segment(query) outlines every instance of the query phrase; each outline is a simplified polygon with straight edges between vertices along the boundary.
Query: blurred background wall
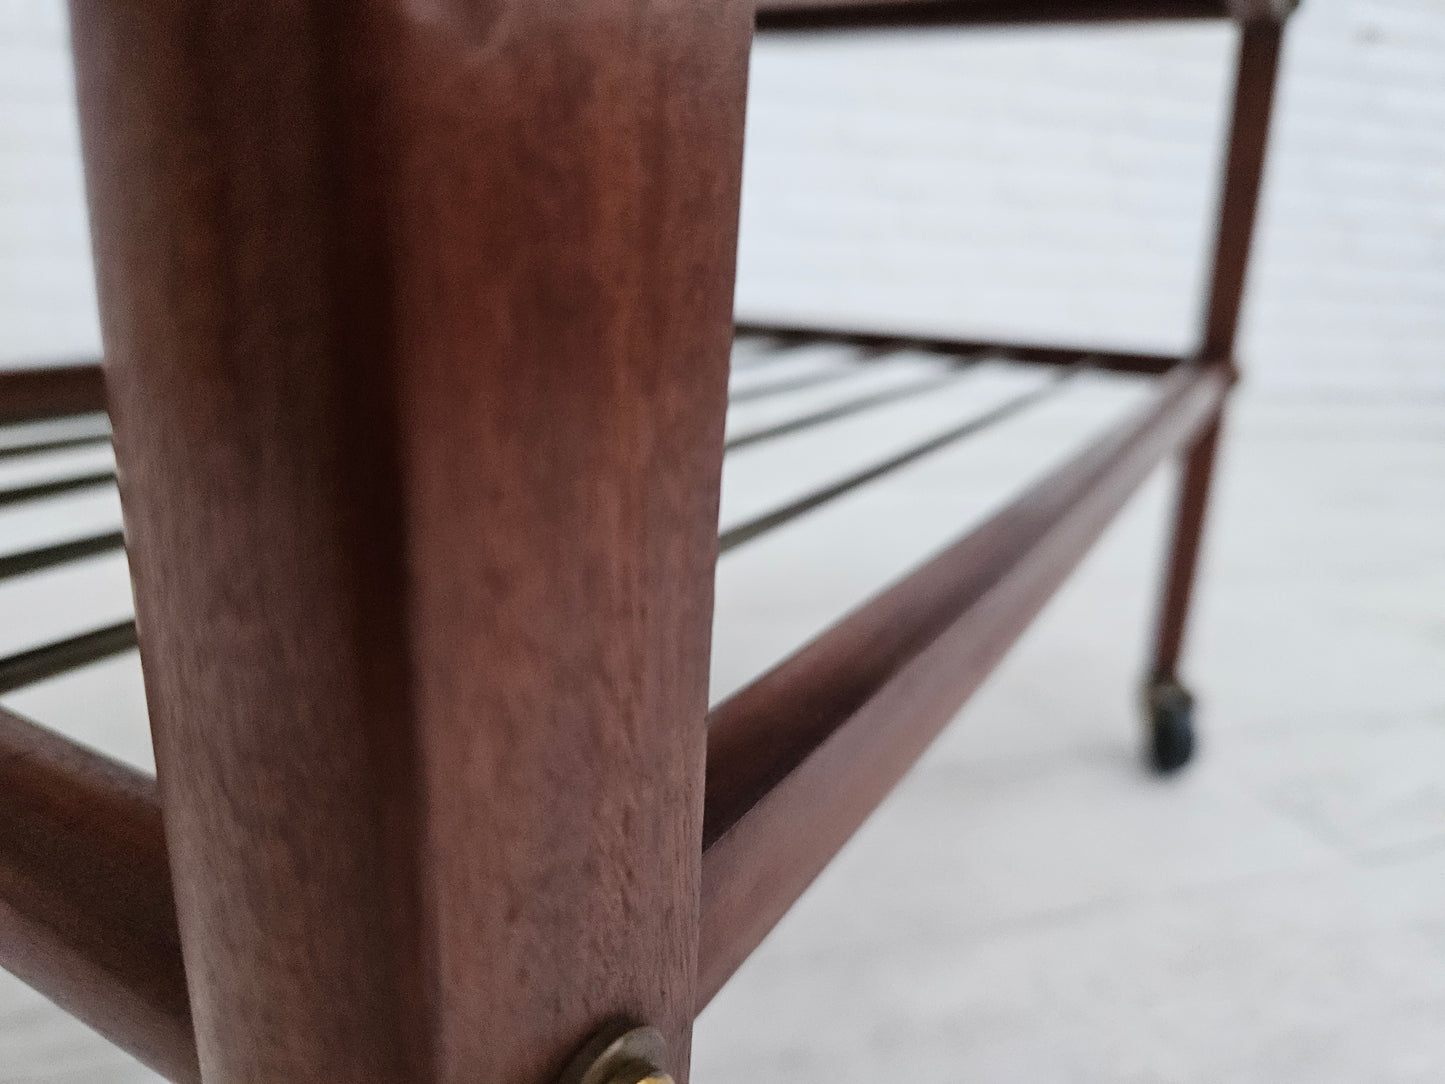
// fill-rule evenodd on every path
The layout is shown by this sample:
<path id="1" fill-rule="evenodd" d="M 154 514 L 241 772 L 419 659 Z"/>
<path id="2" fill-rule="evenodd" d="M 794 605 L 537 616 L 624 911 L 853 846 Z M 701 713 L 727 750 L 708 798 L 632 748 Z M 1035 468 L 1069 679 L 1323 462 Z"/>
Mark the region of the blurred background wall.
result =
<path id="1" fill-rule="evenodd" d="M 835 323 L 1143 348 L 1186 349 L 1195 328 L 1234 34 L 1229 27 L 1204 25 L 768 39 L 756 47 L 749 118 L 738 309 L 745 318 L 808 317 Z M 1445 337 L 1445 0 L 1307 0 L 1291 27 L 1242 341 L 1256 387 L 1409 391 L 1445 389 L 1445 367 L 1437 363 Z M 24 362 L 99 352 L 63 4 L 59 0 L 0 0 L 0 362 Z"/>

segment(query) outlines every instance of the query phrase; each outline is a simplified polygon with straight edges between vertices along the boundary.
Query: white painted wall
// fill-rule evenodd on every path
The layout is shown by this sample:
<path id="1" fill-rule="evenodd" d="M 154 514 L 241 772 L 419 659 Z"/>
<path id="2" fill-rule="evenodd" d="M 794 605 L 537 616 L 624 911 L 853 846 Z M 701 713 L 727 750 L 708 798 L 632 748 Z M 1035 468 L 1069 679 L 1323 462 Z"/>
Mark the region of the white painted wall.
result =
<path id="1" fill-rule="evenodd" d="M 0 0 L 0 361 L 24 363 L 97 354 L 100 347 L 64 4 L 58 0 Z"/>
<path id="2" fill-rule="evenodd" d="M 1007 338 L 1183 349 L 1195 327 L 1233 41 L 1231 28 L 1205 25 L 1038 31 L 944 32 L 762 41 L 756 50 L 750 106 L 738 304 L 742 317 L 798 318 Z M 1292 26 L 1242 348 L 1258 385 L 1445 391 L 1445 0 L 1308 0 Z M 0 360 L 21 361 L 96 351 L 98 346 L 62 5 L 56 0 L 0 0 Z"/>
<path id="3" fill-rule="evenodd" d="M 824 320 L 1024 339 L 1183 350 L 1196 327 L 1235 38 L 1228 26 L 1157 25 L 1129 28 L 890 35 L 886 38 L 763 41 L 755 51 L 738 300 L 739 314 L 781 318 L 802 313 Z M 1290 29 L 1241 350 L 1259 384 L 1445 390 L 1445 4 L 1438 0 L 1307 0 Z"/>

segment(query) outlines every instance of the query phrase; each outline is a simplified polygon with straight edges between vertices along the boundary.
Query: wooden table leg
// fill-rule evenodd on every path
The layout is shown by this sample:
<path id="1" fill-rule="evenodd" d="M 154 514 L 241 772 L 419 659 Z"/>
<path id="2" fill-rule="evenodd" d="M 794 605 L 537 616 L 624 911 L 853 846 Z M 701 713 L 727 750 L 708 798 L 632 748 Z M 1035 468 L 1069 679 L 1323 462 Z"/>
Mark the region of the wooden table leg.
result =
<path id="1" fill-rule="evenodd" d="M 741 0 L 344 4 L 74 0 L 72 15 L 115 439 L 164 815 L 202 1074 L 205 1082 L 547 1082 L 602 1021 L 623 1015 L 662 1029 L 678 1081 L 685 1081 L 693 1005 L 708 656 L 750 9 Z"/>
<path id="2" fill-rule="evenodd" d="M 1247 22 L 1241 29 L 1237 76 L 1209 296 L 1205 314 L 1200 360 L 1233 364 L 1236 336 L 1264 162 L 1283 27 L 1274 21 Z M 1154 765 L 1165 772 L 1182 766 L 1193 754 L 1193 697 L 1178 678 L 1178 666 L 1189 611 L 1223 413 L 1219 415 L 1185 452 L 1146 693 Z"/>

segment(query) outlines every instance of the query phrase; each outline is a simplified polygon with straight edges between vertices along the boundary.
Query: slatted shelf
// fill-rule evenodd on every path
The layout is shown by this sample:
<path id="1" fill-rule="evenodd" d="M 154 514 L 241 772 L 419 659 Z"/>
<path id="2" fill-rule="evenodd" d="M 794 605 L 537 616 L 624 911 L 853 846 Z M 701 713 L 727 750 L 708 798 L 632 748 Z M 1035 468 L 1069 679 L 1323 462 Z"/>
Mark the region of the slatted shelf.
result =
<path id="1" fill-rule="evenodd" d="M 705 1002 L 978 681 L 1145 473 L 1207 418 L 1225 384 L 1220 371 L 1189 367 L 1162 378 L 1094 369 L 1082 353 L 1069 365 L 998 361 L 1004 350 L 946 351 L 822 340 L 807 347 L 781 337 L 749 337 L 739 344 L 747 386 L 778 391 L 746 398 L 732 413 L 755 418 L 736 431 L 761 435 L 730 450 L 725 460 L 715 640 L 732 644 L 764 627 L 766 653 L 728 650 L 743 666 L 712 677 L 716 697 L 709 751 L 700 1006 Z M 33 614 L 40 596 L 103 559 L 123 578 L 122 536 L 114 531 L 0 555 L 0 603 Z M 126 618 L 0 657 L 0 691 L 9 701 L 35 683 L 76 680 L 65 672 L 130 652 L 122 665 L 137 670 L 134 623 Z M 178 958 L 141 954 L 126 964 L 128 978 L 171 1007 L 147 1025 L 166 1047 L 138 1051 L 179 1079 L 193 1079 L 177 1000 Z M 882 725 L 871 708 L 943 634 L 969 661 L 900 724 Z M 1006 635 L 985 637 L 974 659 L 963 644 L 993 591 L 1012 615 Z M 168 915 L 163 881 L 142 890 L 132 886 L 128 906 L 143 916 Z M 67 1008 L 110 1033 L 116 1029 L 103 1008 L 66 989 Z M 828 763 L 827 777 L 851 780 L 822 800 L 809 780 L 818 762 Z M 32 740 L 13 715 L 7 741 Z M 1046 540 L 1067 527 L 1069 543 L 1062 551 Z M 93 599 L 67 620 L 99 614 Z M 44 517 L 47 499 L 25 505 L 31 516 Z M 744 612 L 761 598 L 773 604 L 763 613 Z M 94 855 L 97 842 L 65 843 Z M 58 891 L 76 875 L 60 868 Z M 889 522 L 905 520 L 908 532 L 888 531 Z M 73 732 L 75 720 L 46 718 Z M 809 577 L 820 561 L 828 574 Z M 819 590 L 835 595 L 820 607 Z M 771 823 L 784 814 L 793 828 Z"/>
<path id="2" fill-rule="evenodd" d="M 823 406 L 767 426 L 755 426 L 743 432 L 727 437 L 724 451 L 731 452 L 760 443 L 792 435 L 817 426 L 843 419 L 861 411 L 873 409 L 939 389 L 955 377 L 951 374 L 942 374 L 879 390 L 860 394 L 831 405 Z"/>

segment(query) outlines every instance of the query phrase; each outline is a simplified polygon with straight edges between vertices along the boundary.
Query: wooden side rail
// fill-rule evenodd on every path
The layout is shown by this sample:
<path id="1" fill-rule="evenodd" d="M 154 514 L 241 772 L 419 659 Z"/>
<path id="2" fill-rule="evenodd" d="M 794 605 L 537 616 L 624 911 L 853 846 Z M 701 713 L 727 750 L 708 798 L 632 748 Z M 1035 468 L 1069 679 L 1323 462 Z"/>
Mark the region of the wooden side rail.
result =
<path id="1" fill-rule="evenodd" d="M 1012 644 L 1143 478 L 1167 455 L 1185 445 L 1216 415 L 1228 385 L 1227 372 L 1213 366 L 1185 368 L 1166 378 L 1157 398 L 1137 415 L 1034 486 L 991 520 L 714 710 L 710 719 L 704 824 L 703 898 L 699 955 L 699 1008 L 704 1006 L 892 787 Z"/>
<path id="2" fill-rule="evenodd" d="M 982 357 L 1071 367 L 1083 363 L 1104 370 L 1158 376 L 1189 359 L 1172 354 L 1106 350 L 1087 347 L 1050 346 L 966 339 L 942 336 L 908 335 L 829 327 L 807 327 L 743 320 L 736 324 L 737 334 L 767 336 L 786 342 L 837 342 L 875 349 L 920 349 L 961 357 Z"/>
<path id="3" fill-rule="evenodd" d="M 101 366 L 96 362 L 43 368 L 0 371 L 0 425 L 68 415 L 102 411 L 106 409 L 104 383 Z"/>
<path id="4" fill-rule="evenodd" d="M 758 0 L 756 25 L 759 32 L 841 30 L 892 28 L 1174 20 L 1235 19 L 1244 22 L 1283 20 L 1295 6 L 1294 0 Z"/>
<path id="5" fill-rule="evenodd" d="M 199 1079 L 166 850 L 154 779 L 83 748 L 0 707 L 0 964 L 164 1076 L 187 1084 Z"/>

